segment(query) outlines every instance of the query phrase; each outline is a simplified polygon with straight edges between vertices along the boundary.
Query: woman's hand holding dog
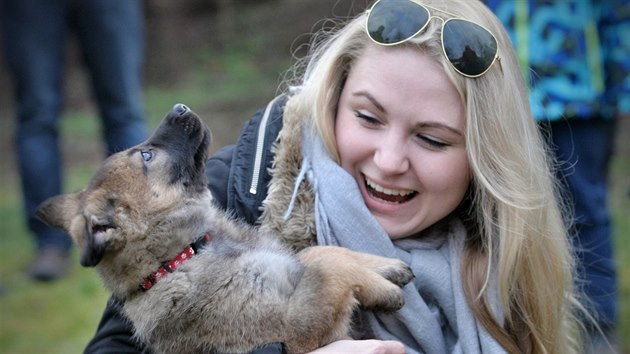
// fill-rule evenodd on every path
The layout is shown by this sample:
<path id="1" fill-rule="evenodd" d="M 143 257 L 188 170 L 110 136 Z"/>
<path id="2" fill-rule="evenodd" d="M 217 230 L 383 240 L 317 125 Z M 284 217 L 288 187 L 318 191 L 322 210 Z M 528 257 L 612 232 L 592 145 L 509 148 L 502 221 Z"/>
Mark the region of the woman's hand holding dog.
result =
<path id="1" fill-rule="evenodd" d="M 314 351 L 310 354 L 347 353 L 381 354 L 405 354 L 405 349 L 403 344 L 397 341 L 365 340 L 340 340 L 329 344 Z"/>

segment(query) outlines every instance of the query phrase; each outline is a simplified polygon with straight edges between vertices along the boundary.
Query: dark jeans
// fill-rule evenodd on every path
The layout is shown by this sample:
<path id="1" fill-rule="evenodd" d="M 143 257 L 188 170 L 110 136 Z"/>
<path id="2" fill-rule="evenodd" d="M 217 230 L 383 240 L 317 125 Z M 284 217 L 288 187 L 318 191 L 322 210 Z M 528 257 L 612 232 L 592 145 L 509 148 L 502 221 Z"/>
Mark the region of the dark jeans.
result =
<path id="1" fill-rule="evenodd" d="M 561 164 L 561 179 L 565 184 L 569 205 L 574 208 L 574 218 L 573 239 L 578 259 L 578 273 L 581 278 L 578 284 L 589 302 L 587 306 L 598 319 L 598 324 L 605 329 L 616 326 L 617 320 L 617 297 L 618 293 L 611 224 L 607 202 L 609 169 L 613 146 L 615 124 L 613 120 L 595 119 L 570 119 L 568 120 L 542 124 L 544 128 L 551 129 L 551 137 L 556 157 Z"/>
<path id="2" fill-rule="evenodd" d="M 71 243 L 65 234 L 49 228 L 33 217 L 36 207 L 46 198 L 61 193 L 62 183 L 61 159 L 58 138 L 58 122 L 62 105 L 62 81 L 66 38 L 71 30 L 76 34 L 90 75 L 93 93 L 98 105 L 108 155 L 143 141 L 147 134 L 143 113 L 141 86 L 141 70 L 143 51 L 143 12 L 141 0 L 1 0 L 0 13 L 5 56 L 15 84 L 17 128 L 15 138 L 17 157 L 29 229 L 37 236 L 37 248 L 54 247 L 69 250 Z"/>

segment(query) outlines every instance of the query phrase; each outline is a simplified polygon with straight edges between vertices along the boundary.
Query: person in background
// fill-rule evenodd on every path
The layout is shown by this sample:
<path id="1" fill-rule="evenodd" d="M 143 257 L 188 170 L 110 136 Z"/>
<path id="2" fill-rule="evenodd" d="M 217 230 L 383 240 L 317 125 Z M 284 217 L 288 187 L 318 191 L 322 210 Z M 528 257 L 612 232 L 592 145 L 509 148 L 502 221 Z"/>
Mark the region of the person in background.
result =
<path id="1" fill-rule="evenodd" d="M 413 270 L 416 279 L 404 288 L 406 306 L 394 313 L 359 311 L 352 339 L 334 342 L 316 350 L 320 353 L 579 353 L 578 302 L 574 288 L 574 258 L 547 146 L 531 114 L 526 87 L 509 37 L 498 18 L 479 1 L 433 0 L 379 0 L 367 11 L 316 38 L 301 72 L 288 89 L 245 125 L 236 144 L 224 147 L 209 159 L 206 170 L 211 190 L 217 204 L 238 218 L 272 233 L 296 251 L 315 244 L 333 245 L 404 260 Z M 111 299 L 86 353 L 131 353 L 149 350 L 151 343 L 134 343 L 131 328 L 116 299 Z M 281 342 L 257 349 L 255 353 L 282 353 Z"/>
<path id="2" fill-rule="evenodd" d="M 550 139 L 556 158 L 560 165 L 560 177 L 565 184 L 567 201 L 574 207 L 573 239 L 579 262 L 580 287 L 589 301 L 588 305 L 604 335 L 586 321 L 591 333 L 588 352 L 599 353 L 608 351 L 608 342 L 614 346 L 617 321 L 618 293 L 612 231 L 607 199 L 608 191 L 608 175 L 614 140 L 616 118 L 630 113 L 630 2 L 622 0 L 592 1 L 582 0 L 551 1 L 541 0 L 486 0 L 487 4 L 503 22 L 510 34 L 519 57 L 524 75 L 530 86 L 530 100 L 534 116 Z"/>
<path id="3" fill-rule="evenodd" d="M 37 280 L 49 281 L 64 277 L 69 269 L 70 238 L 62 232 L 49 228 L 34 217 L 35 209 L 44 200 L 62 192 L 62 162 L 59 144 L 59 118 L 62 108 L 62 94 L 65 45 L 70 31 L 76 35 L 90 75 L 93 92 L 101 118 L 104 138 L 108 155 L 143 141 L 147 135 L 143 112 L 141 89 L 141 69 L 143 58 L 143 9 L 141 0 L 1 0 L 0 11 L 4 55 L 14 82 L 16 102 L 15 111 L 17 126 L 15 136 L 16 151 L 28 228 L 35 236 L 37 254 L 30 268 L 30 276 Z"/>

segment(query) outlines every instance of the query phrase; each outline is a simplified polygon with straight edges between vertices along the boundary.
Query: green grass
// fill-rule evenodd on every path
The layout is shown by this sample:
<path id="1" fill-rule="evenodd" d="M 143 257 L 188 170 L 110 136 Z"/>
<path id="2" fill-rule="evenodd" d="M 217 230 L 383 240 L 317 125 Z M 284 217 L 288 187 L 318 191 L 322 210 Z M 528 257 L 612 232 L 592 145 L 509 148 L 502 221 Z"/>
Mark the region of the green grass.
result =
<path id="1" fill-rule="evenodd" d="M 31 240 L 23 225 L 23 220 L 18 191 L 15 182 L 11 185 L 3 184 L 0 188 L 0 219 L 2 223 L 0 258 L 0 278 L 4 293 L 0 298 L 0 353 L 79 353 L 93 333 L 107 298 L 106 292 L 93 271 L 76 267 L 72 271 L 71 276 L 61 281 L 50 284 L 34 283 L 25 275 L 31 255 L 32 245 Z M 78 258 L 73 253 L 73 263 L 78 265 Z"/>
<path id="2" fill-rule="evenodd" d="M 627 118 L 624 124 L 626 127 L 619 132 L 618 142 L 624 141 L 624 144 L 618 144 L 618 149 L 612 163 L 611 179 L 610 204 L 612 212 L 613 222 L 613 231 L 615 238 L 615 256 L 617 261 L 619 284 L 619 311 L 620 327 L 618 333 L 622 348 L 622 353 L 630 353 L 630 143 L 627 138 L 630 131 L 630 122 Z"/>

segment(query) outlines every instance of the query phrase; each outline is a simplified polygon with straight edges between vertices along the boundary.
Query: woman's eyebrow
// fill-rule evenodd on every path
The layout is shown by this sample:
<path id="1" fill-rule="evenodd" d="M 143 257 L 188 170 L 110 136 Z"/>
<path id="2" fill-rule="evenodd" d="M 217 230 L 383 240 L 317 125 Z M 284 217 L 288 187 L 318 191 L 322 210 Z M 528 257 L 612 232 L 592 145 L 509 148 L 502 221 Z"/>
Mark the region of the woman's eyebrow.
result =
<path id="1" fill-rule="evenodd" d="M 417 129 L 418 128 L 432 128 L 445 129 L 459 136 L 463 136 L 463 133 L 458 129 L 445 124 L 440 122 L 436 122 L 430 121 L 428 122 L 420 122 L 416 124 Z"/>
<path id="2" fill-rule="evenodd" d="M 364 90 L 360 90 L 353 93 L 353 96 L 358 97 L 364 97 L 368 99 L 379 111 L 386 114 L 387 112 L 383 106 L 384 105 L 380 104 L 376 98 L 368 92 Z"/>
<path id="3" fill-rule="evenodd" d="M 445 124 L 438 122 L 428 121 L 430 122 L 421 122 L 416 124 L 417 128 L 440 128 L 445 129 L 459 136 L 463 136 L 463 133 L 459 130 L 455 128 Z M 368 92 L 364 90 L 358 90 L 360 91 L 353 92 L 353 96 L 358 97 L 363 97 L 367 99 L 380 111 L 386 115 L 387 112 L 383 105 L 379 103 L 379 102 L 373 95 Z"/>

